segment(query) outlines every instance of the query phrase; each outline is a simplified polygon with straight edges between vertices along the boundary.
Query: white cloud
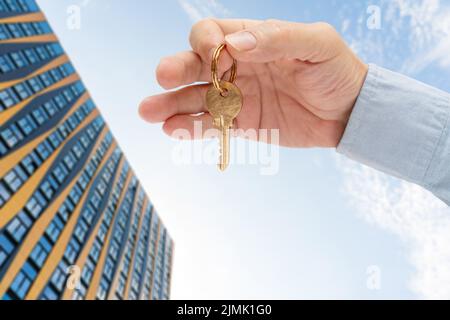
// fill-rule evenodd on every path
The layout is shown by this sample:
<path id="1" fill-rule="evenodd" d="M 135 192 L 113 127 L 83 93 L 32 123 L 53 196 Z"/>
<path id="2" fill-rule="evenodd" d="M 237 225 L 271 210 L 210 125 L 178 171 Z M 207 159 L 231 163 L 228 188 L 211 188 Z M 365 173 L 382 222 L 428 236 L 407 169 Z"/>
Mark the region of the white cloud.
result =
<path id="1" fill-rule="evenodd" d="M 211 17 L 219 17 L 217 18 L 229 16 L 230 13 L 229 10 L 218 1 L 216 0 L 178 0 L 179 4 L 193 22 L 206 18 Z"/>
<path id="2" fill-rule="evenodd" d="M 352 48 L 365 59 L 393 68 L 403 73 L 414 75 L 418 74 L 429 66 L 435 64 L 439 67 L 450 69 L 449 53 L 450 47 L 450 4 L 435 0 L 382 0 L 380 4 L 382 19 L 382 30 L 369 30 L 366 26 L 367 14 L 363 11 L 357 20 L 356 33 L 348 30 L 344 33 Z M 401 50 L 397 49 L 400 44 Z M 372 60 L 375 56 L 376 62 Z"/>
<path id="3" fill-rule="evenodd" d="M 410 284 L 411 290 L 415 292 L 419 297 L 429 299 L 450 299 L 450 209 L 444 204 L 427 191 L 415 185 L 403 181 L 399 181 L 365 166 L 357 164 L 349 160 L 339 157 L 338 164 L 345 174 L 344 191 L 360 216 L 369 222 L 399 236 L 403 241 L 408 251 L 409 260 L 416 270 L 411 279 Z"/>

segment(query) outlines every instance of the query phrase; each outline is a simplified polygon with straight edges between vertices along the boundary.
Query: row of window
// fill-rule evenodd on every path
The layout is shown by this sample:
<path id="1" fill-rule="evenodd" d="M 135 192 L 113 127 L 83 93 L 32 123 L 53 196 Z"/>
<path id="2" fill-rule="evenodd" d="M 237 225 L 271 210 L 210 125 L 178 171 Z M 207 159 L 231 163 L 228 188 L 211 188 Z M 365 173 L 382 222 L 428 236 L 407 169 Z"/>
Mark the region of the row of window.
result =
<path id="1" fill-rule="evenodd" d="M 31 12 L 38 11 L 38 8 L 35 2 L 35 0 L 0 0 L 0 12 L 9 12 L 16 13 L 27 12 Z"/>
<path id="2" fill-rule="evenodd" d="M 142 230 L 141 230 L 135 255 L 134 267 L 132 275 L 131 288 L 128 299 L 132 300 L 136 300 L 140 299 L 141 284 L 143 280 L 143 275 L 145 272 L 144 267 L 145 269 L 146 254 L 148 247 L 151 218 L 152 208 L 150 202 L 145 209 L 144 218 L 142 225 Z"/>
<path id="3" fill-rule="evenodd" d="M 151 222 L 150 241 L 149 243 L 147 255 L 146 270 L 144 278 L 143 299 L 146 300 L 150 300 L 151 298 L 150 294 L 153 286 L 154 263 L 157 247 L 159 228 L 160 220 L 157 214 L 153 212 Z"/>
<path id="4" fill-rule="evenodd" d="M 64 52 L 61 46 L 57 42 L 52 44 L 42 44 L 33 48 L 29 48 L 13 52 L 8 53 L 0 56 L 0 75 L 8 73 L 28 66 L 55 58 L 63 54 Z"/>
<path id="5" fill-rule="evenodd" d="M 42 142 L 14 168 L 7 173 L 3 179 L 0 179 L 0 208 L 4 206 L 6 203 L 34 173 L 42 164 L 64 141 L 80 124 L 91 112 L 95 106 L 90 100 L 77 109 L 70 117 L 54 130 L 52 134 Z M 103 120 L 97 118 L 87 130 L 88 135 L 83 135 L 79 142 L 84 146 L 90 143 L 90 139 L 93 139 L 97 131 L 103 124 Z M 56 173 L 56 180 L 61 181 L 68 173 L 66 168 L 61 167 Z M 79 147 L 76 147 L 76 152 L 79 153 Z"/>
<path id="6" fill-rule="evenodd" d="M 23 115 L 22 118 L 6 126 L 6 124 L 0 132 L 0 155 L 5 155 L 19 144 L 24 141 L 41 127 L 52 120 L 55 116 L 61 112 L 67 112 L 69 106 L 83 94 L 84 88 L 81 82 L 77 82 L 63 90 L 41 105 L 34 108 L 27 114 Z"/>
<path id="7" fill-rule="evenodd" d="M 108 261 L 107 263 L 111 266 L 110 270 L 115 270 L 119 262 L 120 256 L 119 254 L 121 250 L 122 245 L 125 241 L 127 223 L 130 218 L 131 214 L 134 197 L 135 197 L 137 180 L 134 176 L 133 179 L 122 203 L 120 209 L 112 234 L 111 242 L 106 260 Z M 104 268 L 96 296 L 99 300 L 106 300 L 113 278 L 112 272 L 106 272 L 109 270 Z"/>
<path id="8" fill-rule="evenodd" d="M 72 299 L 77 300 L 83 299 L 85 296 L 90 283 L 98 260 L 95 258 L 103 247 L 106 239 L 106 235 L 111 226 L 117 207 L 120 205 L 119 201 L 129 168 L 127 163 L 123 166 L 118 182 L 115 186 L 108 202 L 107 208 L 104 211 L 102 221 L 98 232 L 97 233 L 94 243 L 85 265 L 84 266 L 82 271 L 80 284 L 73 294 Z M 111 267 L 110 272 L 112 272 L 112 268 L 107 260 L 105 264 L 105 268 Z"/>
<path id="9" fill-rule="evenodd" d="M 56 214 L 47 228 L 44 234 L 34 248 L 31 254 L 19 273 L 11 284 L 10 291 L 20 299 L 24 298 L 34 280 L 41 269 L 63 229 L 65 224 L 73 210 L 62 216 Z M 95 156 L 93 156 L 88 165 L 83 172 L 88 176 L 84 179 L 92 180 L 100 162 L 95 159 L 102 159 L 107 151 L 112 142 L 112 136 L 108 135 L 102 142 L 100 148 L 97 149 Z M 78 204 L 83 194 L 86 190 L 87 186 L 80 177 L 72 189 L 66 201 L 70 199 L 74 207 Z M 80 244 L 76 242 L 72 239 L 67 247 L 64 257 L 67 257 L 74 250 L 80 247 Z M 117 159 L 110 159 L 110 161 L 117 161 Z M 26 272 L 32 269 L 32 273 Z M 90 165 L 90 169 L 86 168 Z"/>
<path id="10" fill-rule="evenodd" d="M 133 253 L 137 241 L 137 235 L 139 227 L 139 222 L 141 215 L 145 194 L 141 191 L 138 198 L 137 204 L 134 209 L 133 216 L 131 223 L 130 231 L 128 232 L 127 241 L 125 247 L 124 255 L 120 265 L 119 278 L 120 276 L 119 283 L 126 283 L 128 279 L 129 270 L 130 270 Z M 126 299 L 125 294 L 125 287 L 119 286 L 116 290 L 116 296 L 121 299 Z"/>
<path id="11" fill-rule="evenodd" d="M 4 40 L 35 36 L 41 35 L 48 34 L 52 33 L 52 30 L 47 22 L 26 22 L 24 23 L 14 23 L 0 24 L 0 41 Z"/>
<path id="12" fill-rule="evenodd" d="M 0 92 L 0 112 L 10 108 L 23 101 L 35 95 L 54 84 L 74 73 L 75 71 L 71 63 L 67 63 L 62 65 L 15 85 Z"/>

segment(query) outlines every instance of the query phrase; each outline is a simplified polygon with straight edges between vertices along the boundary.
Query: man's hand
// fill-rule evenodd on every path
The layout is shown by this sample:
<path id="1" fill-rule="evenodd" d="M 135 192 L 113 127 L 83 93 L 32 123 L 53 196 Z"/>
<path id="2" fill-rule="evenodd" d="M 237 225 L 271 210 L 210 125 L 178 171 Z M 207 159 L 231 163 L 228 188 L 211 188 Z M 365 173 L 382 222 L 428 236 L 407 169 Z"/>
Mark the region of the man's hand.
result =
<path id="1" fill-rule="evenodd" d="M 243 20 L 218 20 L 208 19 L 198 23 L 193 27 L 190 39 L 193 50 L 176 54 L 175 56 L 163 58 L 157 70 L 157 79 L 163 88 L 172 89 L 182 86 L 190 85 L 179 90 L 148 98 L 143 101 L 140 107 L 140 115 L 151 123 L 164 122 L 164 131 L 170 135 L 177 129 L 187 129 L 193 134 L 195 121 L 202 121 L 204 130 L 212 128 L 212 117 L 206 113 L 205 96 L 208 84 L 192 84 L 198 82 L 210 82 L 211 76 L 210 70 L 212 53 L 219 44 L 226 42 L 228 53 L 222 55 L 220 66 L 221 73 L 227 70 L 232 66 L 232 55 L 238 62 L 238 77 L 236 83 L 244 95 L 244 105 L 242 111 L 236 120 L 236 127 L 242 129 L 280 129 L 280 145 L 292 147 L 336 147 L 341 138 L 369 68 L 356 56 L 332 27 L 324 23 L 305 24 L 272 20 L 265 21 Z"/>

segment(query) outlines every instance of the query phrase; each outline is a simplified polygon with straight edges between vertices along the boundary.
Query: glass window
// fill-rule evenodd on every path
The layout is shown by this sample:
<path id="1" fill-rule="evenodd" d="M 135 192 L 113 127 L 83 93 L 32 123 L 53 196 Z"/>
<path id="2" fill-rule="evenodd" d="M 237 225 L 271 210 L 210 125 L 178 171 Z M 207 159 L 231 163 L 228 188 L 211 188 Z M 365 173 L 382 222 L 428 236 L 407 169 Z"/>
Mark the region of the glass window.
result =
<path id="1" fill-rule="evenodd" d="M 19 102 L 18 98 L 17 97 L 14 92 L 10 89 L 6 89 L 6 90 L 0 92 L 0 101 L 2 101 L 5 108 L 9 108 Z"/>
<path id="2" fill-rule="evenodd" d="M 32 223 L 31 219 L 28 216 L 24 211 L 22 211 L 8 224 L 7 229 L 9 233 L 14 239 L 17 243 L 21 242 L 24 236 L 30 227 Z"/>
<path id="3" fill-rule="evenodd" d="M 28 156 L 22 160 L 22 166 L 29 175 L 32 175 L 35 171 L 37 168 L 37 167 L 34 162 L 31 156 Z"/>
<path id="4" fill-rule="evenodd" d="M 37 218 L 42 211 L 43 208 L 41 204 L 37 201 L 35 197 L 32 197 L 28 202 L 26 206 L 26 208 L 31 215 L 32 216 L 35 218 Z"/>
<path id="5" fill-rule="evenodd" d="M 75 160 L 73 155 L 72 152 L 68 153 L 64 158 L 64 162 L 67 166 L 70 171 L 75 165 Z"/>
<path id="6" fill-rule="evenodd" d="M 45 87 L 48 87 L 53 84 L 53 81 L 47 72 L 45 73 L 44 73 L 40 75 L 39 74 L 39 79 L 41 80 Z"/>
<path id="7" fill-rule="evenodd" d="M 24 54 L 19 51 L 20 52 L 14 52 L 10 54 L 10 56 L 17 68 L 22 68 L 28 65 L 28 63 L 24 55 Z"/>
<path id="8" fill-rule="evenodd" d="M 23 23 L 22 25 L 21 23 L 21 27 L 23 31 L 26 36 L 31 36 L 35 35 L 35 32 L 31 25 L 27 23 Z"/>
<path id="9" fill-rule="evenodd" d="M 43 106 L 47 112 L 51 117 L 57 113 L 58 112 L 58 108 L 54 102 L 52 101 L 47 101 Z"/>
<path id="10" fill-rule="evenodd" d="M 54 191 L 49 181 L 44 181 L 46 182 L 43 182 L 40 188 L 41 191 L 49 201 L 51 200 L 54 193 Z"/>
<path id="11" fill-rule="evenodd" d="M 35 128 L 36 130 L 37 125 L 36 123 L 30 115 L 28 114 L 23 118 L 18 121 L 18 124 L 22 131 L 25 135 L 29 135 Z"/>
<path id="12" fill-rule="evenodd" d="M 0 207 L 9 200 L 9 199 L 11 195 L 2 181 L 0 181 Z"/>
<path id="13" fill-rule="evenodd" d="M 6 26 L 13 38 L 19 38 L 24 36 L 24 34 L 22 30 L 20 28 L 18 24 L 6 24 Z"/>
<path id="14" fill-rule="evenodd" d="M 16 294 L 18 298 L 22 300 L 24 299 L 27 292 L 31 285 L 31 280 L 27 277 L 26 277 L 24 272 L 20 270 L 20 272 L 15 279 L 11 286 L 11 290 Z"/>
<path id="15" fill-rule="evenodd" d="M 59 217 L 60 216 L 55 216 L 48 228 L 47 227 L 46 233 L 55 244 L 64 226 L 63 223 Z"/>
<path id="16" fill-rule="evenodd" d="M 4 74 L 5 73 L 12 71 L 13 69 L 12 61 L 10 59 L 7 55 L 2 55 L 4 56 L 0 56 L 0 73 Z"/>
<path id="17" fill-rule="evenodd" d="M 7 186 L 14 192 L 19 191 L 17 190 L 21 187 L 23 182 L 22 181 L 13 169 L 4 177 L 4 180 Z"/>
<path id="18" fill-rule="evenodd" d="M 29 86 L 30 86 L 34 93 L 36 93 L 40 92 L 43 88 L 43 87 L 38 77 L 33 77 L 35 78 L 32 78 L 27 81 Z"/>
<path id="19" fill-rule="evenodd" d="M 32 114 L 34 118 L 39 125 L 41 125 L 46 121 L 48 120 L 48 116 L 47 115 L 44 111 L 42 107 L 36 108 L 38 109 L 33 110 Z"/>
<path id="20" fill-rule="evenodd" d="M 49 286 L 47 286 L 42 295 L 42 299 L 45 300 L 58 300 L 59 298 L 58 294 Z"/>
<path id="21" fill-rule="evenodd" d="M 32 93 L 29 87 L 24 83 L 22 83 L 15 85 L 14 88 L 15 91 L 22 101 L 26 99 L 32 95 Z"/>
<path id="22" fill-rule="evenodd" d="M 67 104 L 63 97 L 60 95 L 58 95 L 53 99 L 56 104 L 58 107 L 60 109 L 64 108 L 66 105 Z"/>
<path id="23" fill-rule="evenodd" d="M 46 49 L 42 47 L 38 47 L 35 49 L 41 60 L 46 60 L 50 58 L 48 53 Z"/>
<path id="24" fill-rule="evenodd" d="M 73 238 L 72 238 L 68 245 L 64 254 L 64 256 L 69 263 L 70 264 L 74 264 L 76 259 L 77 254 L 80 249 L 80 246 L 77 241 Z"/>
<path id="25" fill-rule="evenodd" d="M 45 141 L 40 144 L 39 144 L 37 148 L 36 147 L 37 152 L 43 161 L 44 160 L 45 160 L 50 156 L 51 152 L 51 148 L 47 141 Z"/>
<path id="26" fill-rule="evenodd" d="M 30 63 L 33 64 L 39 61 L 40 60 L 35 51 L 33 50 L 35 49 L 25 49 L 24 52 L 24 54 Z"/>
<path id="27" fill-rule="evenodd" d="M 10 38 L 10 36 L 9 32 L 6 27 L 6 25 L 4 25 L 0 24 L 0 40 L 5 40 Z"/>
<path id="28" fill-rule="evenodd" d="M 53 69 L 49 71 L 50 74 L 54 80 L 56 82 L 60 81 L 63 77 L 60 70 L 58 69 Z"/>
<path id="29" fill-rule="evenodd" d="M 63 262 L 62 262 L 58 268 L 55 271 L 51 279 L 51 281 L 56 288 L 61 292 L 64 286 L 65 280 L 67 276 L 66 270 L 67 268 L 67 264 Z"/>
<path id="30" fill-rule="evenodd" d="M 42 268 L 47 257 L 49 252 L 47 251 L 41 243 L 41 240 L 35 247 L 32 252 L 30 256 L 33 262 L 40 268 Z"/>

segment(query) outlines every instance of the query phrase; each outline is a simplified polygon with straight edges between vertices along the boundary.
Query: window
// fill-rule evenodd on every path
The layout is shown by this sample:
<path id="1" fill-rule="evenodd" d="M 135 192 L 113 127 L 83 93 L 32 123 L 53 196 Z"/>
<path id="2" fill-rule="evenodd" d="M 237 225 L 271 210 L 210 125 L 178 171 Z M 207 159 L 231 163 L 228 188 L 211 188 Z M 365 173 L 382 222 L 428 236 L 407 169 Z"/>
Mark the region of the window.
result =
<path id="1" fill-rule="evenodd" d="M 57 216 L 55 216 L 53 220 L 49 226 L 46 231 L 46 233 L 55 244 L 64 226 L 63 222 L 60 220 L 62 219 Z"/>
<path id="2" fill-rule="evenodd" d="M 105 300 L 106 298 L 107 293 L 109 286 L 108 282 L 103 278 L 102 279 L 99 286 L 97 294 L 97 298 L 101 300 Z"/>
<path id="3" fill-rule="evenodd" d="M 51 281 L 56 288 L 61 292 L 64 286 L 65 280 L 67 276 L 67 267 L 68 267 L 66 263 L 62 261 L 58 267 L 55 271 L 51 279 Z"/>
<path id="4" fill-rule="evenodd" d="M 20 271 L 20 272 L 15 279 L 11 286 L 11 290 L 15 293 L 20 300 L 24 299 L 27 292 L 31 285 L 31 280 L 27 277 L 23 271 Z"/>
<path id="5" fill-rule="evenodd" d="M 14 192 L 18 191 L 18 190 L 22 185 L 22 181 L 14 170 L 11 170 L 4 178 L 4 180 L 7 186 Z"/>
<path id="6" fill-rule="evenodd" d="M 0 24 L 0 40 L 5 40 L 10 38 L 10 35 L 6 27 L 6 25 L 4 25 Z"/>
<path id="7" fill-rule="evenodd" d="M 32 95 L 32 93 L 28 86 L 25 83 L 22 83 L 15 85 L 14 88 L 15 91 L 22 101 L 26 99 Z"/>
<path id="8" fill-rule="evenodd" d="M 57 131 L 56 131 L 49 136 L 49 140 L 52 145 L 55 149 L 60 146 L 63 140 L 59 132 Z"/>
<path id="9" fill-rule="evenodd" d="M 27 81 L 29 86 L 30 86 L 34 93 L 36 93 L 40 92 L 43 88 L 43 87 L 38 77 L 33 77 L 35 78 L 32 78 Z"/>
<path id="10" fill-rule="evenodd" d="M 49 181 L 44 181 L 46 182 L 43 182 L 40 188 L 41 191 L 47 199 L 48 200 L 50 201 L 51 200 L 55 190 L 54 191 Z"/>
<path id="11" fill-rule="evenodd" d="M 24 33 L 23 32 L 20 28 L 18 24 L 6 24 L 6 28 L 8 29 L 10 34 L 11 34 L 13 38 L 18 38 L 23 37 Z"/>
<path id="12" fill-rule="evenodd" d="M 36 129 L 37 126 L 35 121 L 34 121 L 30 115 L 28 115 L 18 121 L 18 125 L 22 131 L 25 135 L 29 135 L 32 131 Z"/>
<path id="13" fill-rule="evenodd" d="M 43 208 L 36 199 L 35 197 L 32 197 L 28 202 L 26 206 L 25 206 L 28 212 L 35 218 L 37 218 L 40 214 L 42 212 Z"/>
<path id="14" fill-rule="evenodd" d="M 46 88 L 47 87 L 48 87 L 53 84 L 53 80 L 51 78 L 48 73 L 44 73 L 40 75 L 39 74 L 39 78 Z"/>
<path id="15" fill-rule="evenodd" d="M 80 249 L 80 245 L 79 244 L 75 239 L 76 238 L 72 238 L 68 245 L 64 254 L 64 256 L 69 263 L 70 264 L 74 264 L 76 259 L 77 254 Z"/>
<path id="16" fill-rule="evenodd" d="M 22 160 L 22 166 L 25 170 L 30 176 L 34 173 L 37 168 L 37 167 L 34 162 L 31 156 L 28 156 Z"/>
<path id="17" fill-rule="evenodd" d="M 25 51 L 24 49 L 24 54 L 30 63 L 33 64 L 39 61 L 39 58 L 33 49 L 26 49 Z"/>
<path id="18" fill-rule="evenodd" d="M 1 181 L 0 182 L 0 207 L 9 200 L 9 199 L 11 195 L 9 191 L 7 189 L 5 184 Z"/>
<path id="19" fill-rule="evenodd" d="M 13 251 L 14 247 L 12 243 L 2 234 L 0 234 L 0 266 L 1 266 L 12 251 Z"/>
<path id="20" fill-rule="evenodd" d="M 6 143 L 7 144 L 9 148 L 13 148 L 19 141 L 18 137 L 16 136 L 10 128 L 7 128 L 3 130 L 0 135 Z"/>
<path id="21" fill-rule="evenodd" d="M 47 240 L 43 237 L 35 247 L 32 252 L 30 256 L 31 260 L 39 267 L 41 268 L 43 265 L 50 251 L 48 248 L 50 248 L 50 245 Z"/>
<path id="22" fill-rule="evenodd" d="M 58 95 L 53 99 L 55 103 L 58 107 L 59 109 L 63 109 L 66 105 L 66 101 L 64 99 L 61 95 Z"/>
<path id="23" fill-rule="evenodd" d="M 10 56 L 17 68 L 22 68 L 28 65 L 28 63 L 24 55 L 19 51 L 20 52 L 14 52 L 10 54 Z"/>
<path id="24" fill-rule="evenodd" d="M 89 284 L 91 280 L 93 274 L 94 266 L 93 261 L 92 263 L 91 259 L 87 259 L 87 261 L 84 267 L 82 272 L 81 279 L 83 281 L 87 284 Z"/>
<path id="25" fill-rule="evenodd" d="M 38 109 L 33 110 L 32 114 L 34 118 L 39 125 L 41 125 L 46 121 L 48 120 L 48 116 L 47 115 L 44 111 L 42 107 L 36 108 Z"/>
<path id="26" fill-rule="evenodd" d="M 36 51 L 39 56 L 41 60 L 46 60 L 50 58 L 48 53 L 46 49 L 42 47 L 38 47 L 37 46 Z"/>
<path id="27" fill-rule="evenodd" d="M 30 227 L 32 223 L 31 219 L 28 216 L 24 211 L 22 211 L 8 224 L 7 229 L 9 233 L 14 239 L 17 243 L 21 242 L 24 236 Z"/>
<path id="28" fill-rule="evenodd" d="M 58 111 L 58 108 L 56 104 L 52 101 L 47 101 L 43 106 L 44 108 L 50 116 L 51 117 L 55 115 Z"/>
<path id="29" fill-rule="evenodd" d="M 0 92 L 0 101 L 2 101 L 5 108 L 9 108 L 14 105 L 19 101 L 17 97 L 13 91 L 10 88 Z"/>
<path id="30" fill-rule="evenodd" d="M 49 157 L 50 153 L 49 146 L 48 142 L 44 141 L 43 143 L 39 144 L 37 148 L 36 147 L 37 152 L 41 158 L 42 160 L 46 160 Z"/>
<path id="31" fill-rule="evenodd" d="M 0 139 L 0 155 L 2 155 L 2 156 L 6 154 L 8 150 L 3 142 Z"/>
<path id="32" fill-rule="evenodd" d="M 0 73 L 4 74 L 5 73 L 9 72 L 13 70 L 12 62 L 8 56 L 6 55 L 2 55 L 4 56 L 0 56 Z"/>
<path id="33" fill-rule="evenodd" d="M 58 166 L 57 165 L 53 171 L 53 174 L 56 179 L 60 184 L 64 182 L 65 179 L 68 174 L 68 171 L 65 166 L 61 163 Z"/>
<path id="34" fill-rule="evenodd" d="M 84 221 L 85 220 L 80 220 L 80 221 L 76 228 L 75 229 L 74 234 L 80 243 L 83 243 L 85 240 L 86 235 L 88 231 L 88 227 Z"/>
<path id="35" fill-rule="evenodd" d="M 47 286 L 43 293 L 41 298 L 44 300 L 58 300 L 58 294 L 49 286 Z"/>

